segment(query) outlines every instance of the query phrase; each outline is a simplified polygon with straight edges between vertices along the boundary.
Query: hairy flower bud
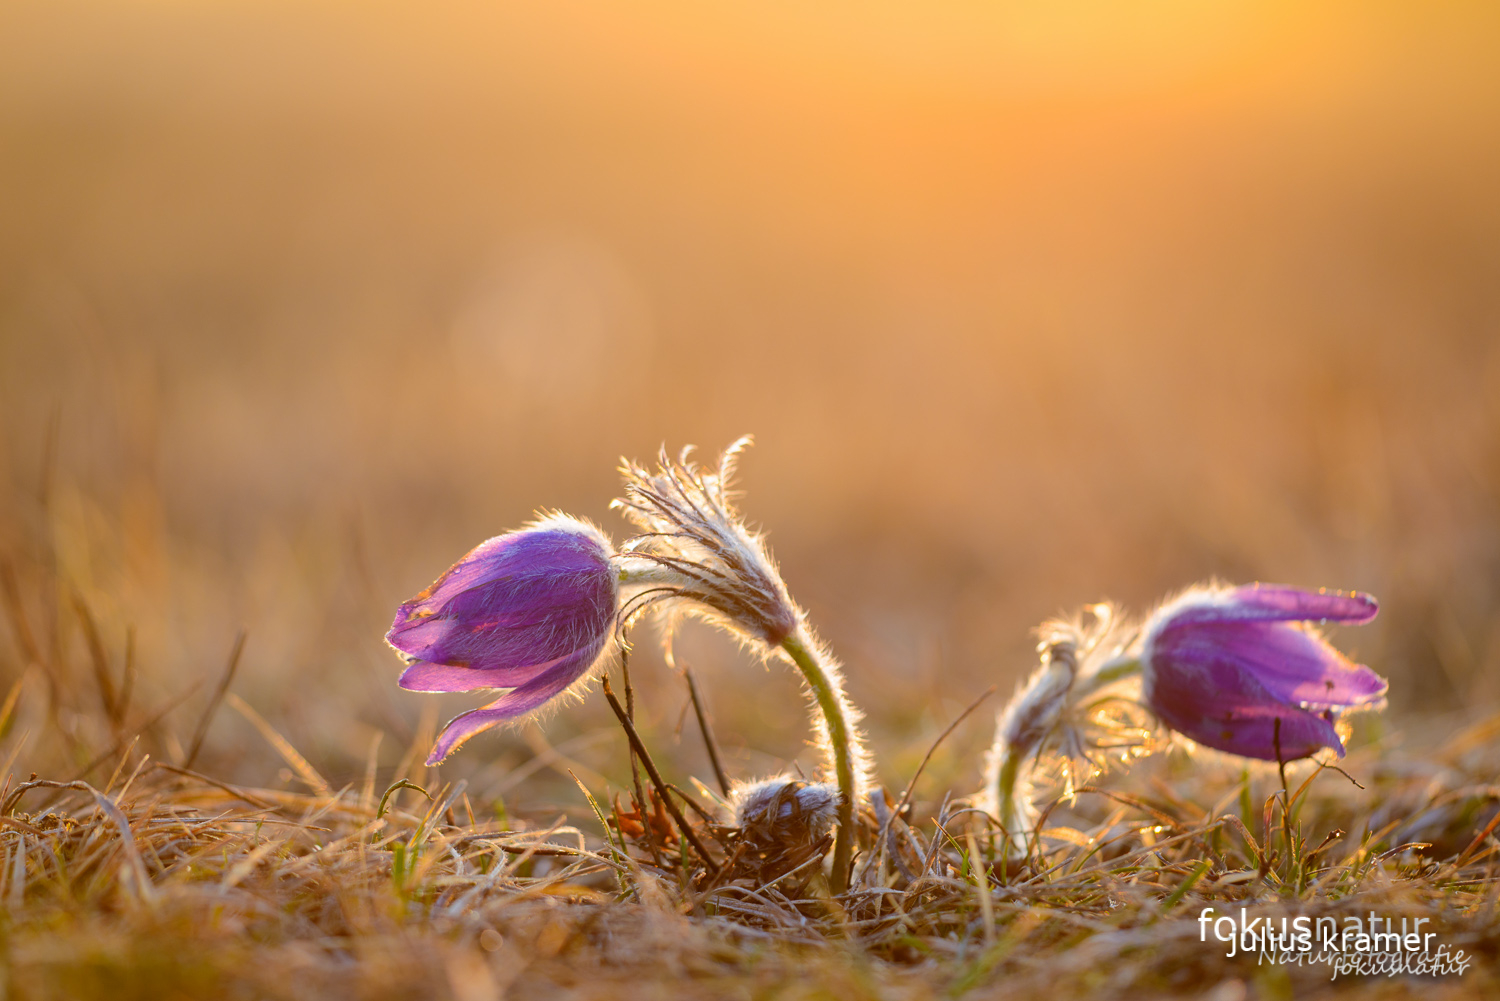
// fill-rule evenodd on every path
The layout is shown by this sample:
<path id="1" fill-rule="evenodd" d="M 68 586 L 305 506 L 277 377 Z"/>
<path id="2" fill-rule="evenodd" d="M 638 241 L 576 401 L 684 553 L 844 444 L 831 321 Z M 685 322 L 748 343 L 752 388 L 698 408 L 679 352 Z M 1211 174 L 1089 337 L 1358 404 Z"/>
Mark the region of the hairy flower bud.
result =
<path id="1" fill-rule="evenodd" d="M 1032 781 L 1039 765 L 1056 756 L 1061 767 L 1064 796 L 1070 795 L 1076 777 L 1104 769 L 1111 755 L 1124 759 L 1143 752 L 1145 733 L 1125 694 L 1133 689 L 1138 662 L 1126 652 L 1134 637 L 1109 604 L 1088 605 L 1075 618 L 1048 621 L 1039 629 L 1040 666 L 1018 689 L 997 717 L 995 739 L 986 759 L 985 784 L 975 801 L 1001 824 L 1007 836 L 1005 852 L 1015 858 L 1028 853 L 1038 818 Z"/>
<path id="2" fill-rule="evenodd" d="M 1007 850 L 1017 855 L 1026 852 L 1026 837 L 1035 827 L 1037 813 L 1031 799 L 1031 771 L 1046 742 L 1063 713 L 1078 669 L 1078 641 L 1074 635 L 1055 629 L 1044 636 L 1039 648 L 1042 664 L 1021 687 L 998 716 L 995 740 L 986 758 L 985 784 L 981 799 L 982 807 L 1000 822 L 1007 836 Z"/>
<path id="3" fill-rule="evenodd" d="M 703 470 L 690 461 L 691 449 L 685 449 L 675 462 L 662 450 L 655 473 L 628 461 L 621 467 L 626 494 L 612 503 L 643 533 L 624 544 L 630 580 L 655 587 L 644 591 L 632 612 L 665 598 L 685 599 L 732 630 L 776 646 L 790 635 L 802 619 L 759 535 L 747 528 L 732 505 L 727 488 L 738 456 L 751 440 L 742 436 L 723 453 L 716 471 Z"/>
<path id="4" fill-rule="evenodd" d="M 835 786 L 823 783 L 810 783 L 783 775 L 736 787 L 731 797 L 736 823 L 746 838 L 762 849 L 800 846 L 814 844 L 829 834 L 836 820 L 839 794 Z"/>

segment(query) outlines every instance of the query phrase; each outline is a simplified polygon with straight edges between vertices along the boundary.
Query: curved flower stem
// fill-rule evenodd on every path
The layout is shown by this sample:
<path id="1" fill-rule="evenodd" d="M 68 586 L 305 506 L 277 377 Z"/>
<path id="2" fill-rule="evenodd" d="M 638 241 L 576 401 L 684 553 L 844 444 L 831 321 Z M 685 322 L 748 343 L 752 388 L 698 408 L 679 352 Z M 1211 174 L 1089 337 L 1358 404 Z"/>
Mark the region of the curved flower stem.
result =
<path id="1" fill-rule="evenodd" d="M 824 749 L 835 776 L 840 794 L 832 868 L 832 892 L 836 895 L 846 891 L 853 849 L 854 819 L 858 790 L 856 757 L 863 758 L 853 726 L 853 711 L 844 697 L 837 667 L 811 640 L 803 628 L 799 628 L 779 644 L 800 670 L 813 693 L 823 717 Z"/>
<path id="2" fill-rule="evenodd" d="M 1006 856 L 1024 858 L 1028 851 L 1027 836 L 1032 813 L 1031 805 L 1017 798 L 1018 785 L 1023 796 L 1029 795 L 1029 782 L 1020 782 L 1026 760 L 1035 751 L 1035 747 L 1022 747 L 1006 744 L 1001 752 L 993 787 L 990 791 L 996 812 L 996 817 L 1001 823 L 1006 842 Z"/>
<path id="3" fill-rule="evenodd" d="M 1080 680 L 1076 687 L 1080 697 L 1088 695 L 1113 683 L 1140 672 L 1141 664 L 1139 657 L 1134 655 L 1120 655 L 1102 664 L 1099 668 Z"/>
<path id="4" fill-rule="evenodd" d="M 1140 671 L 1139 659 L 1121 654 L 1080 677 L 1075 677 L 1076 655 L 1069 646 L 1044 649 L 1043 666 L 1033 674 L 998 715 L 995 740 L 987 758 L 983 801 L 1001 825 L 1005 834 L 1007 855 L 1024 858 L 1030 851 L 1029 838 L 1036 834 L 1037 810 L 1032 802 L 1031 775 L 1036 761 L 1065 707 L 1085 704 L 1094 694 Z"/>

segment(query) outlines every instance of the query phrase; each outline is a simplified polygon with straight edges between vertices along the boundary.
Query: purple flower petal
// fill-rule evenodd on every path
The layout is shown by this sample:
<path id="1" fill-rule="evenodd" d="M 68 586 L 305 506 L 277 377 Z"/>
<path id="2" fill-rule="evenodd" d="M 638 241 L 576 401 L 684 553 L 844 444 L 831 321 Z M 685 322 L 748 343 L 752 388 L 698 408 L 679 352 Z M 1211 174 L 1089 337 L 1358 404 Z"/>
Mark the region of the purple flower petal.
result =
<path id="1" fill-rule="evenodd" d="M 1236 588 L 1231 591 L 1204 595 L 1202 601 L 1190 601 L 1171 613 L 1170 627 L 1213 622 L 1329 621 L 1351 624 L 1362 624 L 1370 621 L 1377 615 L 1378 607 L 1374 598 L 1361 592 L 1309 591 L 1284 585 L 1257 583 Z"/>
<path id="2" fill-rule="evenodd" d="M 1265 760 L 1279 760 L 1289 761 L 1310 756 L 1324 747 L 1332 747 L 1340 757 L 1345 751 L 1330 718 L 1277 700 L 1251 675 L 1228 659 L 1178 661 L 1169 656 L 1154 657 L 1149 700 L 1153 710 L 1167 725 L 1200 744 L 1233 754 Z"/>
<path id="3" fill-rule="evenodd" d="M 1141 658 L 1147 702 L 1164 723 L 1206 746 L 1263 760 L 1294 760 L 1329 746 L 1342 756 L 1343 748 L 1334 726 L 1336 711 L 1371 706 L 1386 693 L 1386 681 L 1367 667 L 1352 663 L 1304 622 L 1310 621 L 1369 622 L 1378 608 L 1371 596 L 1349 592 L 1309 591 L 1287 586 L 1256 584 L 1230 589 L 1197 589 L 1162 607 L 1147 625 Z"/>
<path id="4" fill-rule="evenodd" d="M 557 516 L 535 527 L 487 540 L 454 565 L 437 582 L 400 607 L 386 639 L 412 663 L 400 682 L 404 688 L 432 691 L 458 691 L 526 685 L 554 665 L 590 650 L 595 656 L 613 624 L 618 598 L 607 539 L 586 524 Z"/>
<path id="5" fill-rule="evenodd" d="M 512 559 L 518 546 L 524 548 L 524 537 L 538 533 L 515 532 L 493 537 L 478 545 L 452 566 L 435 582 L 399 608 L 394 626 L 413 618 L 434 614 L 464 592 L 489 580 Z"/>
<path id="6" fill-rule="evenodd" d="M 567 689 L 586 673 L 594 662 L 592 658 L 577 657 L 554 667 L 527 684 L 516 688 L 484 707 L 464 713 L 450 721 L 443 729 L 429 755 L 426 764 L 431 767 L 440 763 L 470 737 L 501 724 L 524 716 L 540 707 Z"/>
<path id="7" fill-rule="evenodd" d="M 475 733 L 535 711 L 579 681 L 597 663 L 614 626 L 618 607 L 618 581 L 610 561 L 613 551 L 608 539 L 586 522 L 555 514 L 525 529 L 491 539 L 474 548 L 429 587 L 401 606 L 386 638 L 408 661 L 399 686 L 412 691 L 443 692 L 501 688 L 510 690 L 485 707 L 458 716 L 445 727 L 431 753 L 428 764 L 436 764 Z"/>
<path id="8" fill-rule="evenodd" d="M 407 691 L 427 693 L 463 692 L 516 687 L 530 682 L 563 659 L 558 659 L 520 668 L 477 669 L 463 666 L 418 661 L 408 666 L 398 681 L 398 686 Z"/>
<path id="9" fill-rule="evenodd" d="M 1302 703 L 1321 708 L 1362 706 L 1379 700 L 1387 690 L 1387 682 L 1366 666 L 1354 664 L 1324 640 L 1305 629 L 1282 622 L 1217 622 L 1180 625 L 1175 621 L 1156 637 L 1153 656 L 1186 666 L 1209 664 L 1219 660 L 1230 663 L 1257 680 L 1274 700 L 1295 705 Z"/>

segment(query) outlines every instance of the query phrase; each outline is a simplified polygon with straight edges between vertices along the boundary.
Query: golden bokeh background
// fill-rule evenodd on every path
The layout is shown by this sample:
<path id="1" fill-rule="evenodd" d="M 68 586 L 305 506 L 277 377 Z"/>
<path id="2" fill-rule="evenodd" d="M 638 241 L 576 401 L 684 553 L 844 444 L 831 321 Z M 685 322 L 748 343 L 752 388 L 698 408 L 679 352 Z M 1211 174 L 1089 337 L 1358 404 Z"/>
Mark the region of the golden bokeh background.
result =
<path id="1" fill-rule="evenodd" d="M 1371 590 L 1383 601 L 1379 620 L 1338 640 L 1393 681 L 1383 734 L 1493 710 L 1500 688 L 1500 9 L 1489 3 L 1098 2 L 482 4 L 9 0 L 0 18 L 0 543 L 38 653 L 29 657 L 10 617 L 0 635 L 0 684 L 24 677 L 18 722 L 1 747 L 19 771 L 74 766 L 107 747 L 75 594 L 94 617 L 114 671 L 133 632 L 137 723 L 203 681 L 140 745 L 170 759 L 188 739 L 239 628 L 249 633 L 235 689 L 336 782 L 357 780 L 374 733 L 389 768 L 424 728 L 477 701 L 397 692 L 398 661 L 380 639 L 394 609 L 472 545 L 547 506 L 594 518 L 620 539 L 625 526 L 608 511 L 618 459 L 694 442 L 710 454 L 745 431 L 758 437 L 743 466 L 744 511 L 766 529 L 793 591 L 849 668 L 851 695 L 869 710 L 884 781 L 899 786 L 932 736 L 987 684 L 1009 688 L 1031 662 L 1029 629 L 1046 616 L 1106 597 L 1136 609 L 1210 575 Z M 804 754 L 805 721 L 791 672 L 763 669 L 715 634 L 690 630 L 681 648 L 701 678 L 736 773 L 749 776 Z M 544 740 L 619 783 L 624 745 L 597 696 L 535 730 L 476 739 L 443 772 L 527 805 L 582 802 L 558 774 L 509 780 Z M 635 669 L 650 737 L 677 768 L 708 775 L 691 727 L 676 739 L 683 690 L 645 642 Z M 247 781 L 271 782 L 279 761 L 238 713 L 223 708 L 198 766 Z M 989 724 L 976 718 L 933 768 L 937 781 L 972 788 Z M 59 685 L 57 717 L 47 715 L 47 675 Z"/>

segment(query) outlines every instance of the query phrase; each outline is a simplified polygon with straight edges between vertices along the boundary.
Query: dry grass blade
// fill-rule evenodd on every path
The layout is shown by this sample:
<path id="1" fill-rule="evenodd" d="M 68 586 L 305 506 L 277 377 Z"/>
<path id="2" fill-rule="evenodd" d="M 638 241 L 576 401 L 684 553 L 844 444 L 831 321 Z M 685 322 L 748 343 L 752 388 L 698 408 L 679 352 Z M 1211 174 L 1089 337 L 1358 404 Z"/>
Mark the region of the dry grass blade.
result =
<path id="1" fill-rule="evenodd" d="M 719 868 L 672 798 L 669 788 L 661 776 L 629 717 L 611 689 L 608 678 L 604 676 L 602 680 L 602 689 L 606 699 L 625 730 L 631 744 L 646 770 L 663 804 L 676 823 L 685 841 L 692 846 L 711 876 L 717 873 Z"/>
<path id="2" fill-rule="evenodd" d="M 76 590 L 71 590 L 70 600 L 81 625 L 102 704 L 110 723 L 117 728 L 120 724 L 121 709 L 118 703 L 118 697 L 111 674 L 107 654 L 95 619 L 83 596 Z"/>
<path id="3" fill-rule="evenodd" d="M 118 698 L 118 714 L 122 722 L 128 717 L 134 692 L 137 671 L 136 656 L 136 632 L 134 626 L 129 626 L 126 631 L 124 658 L 121 683 Z"/>
<path id="4" fill-rule="evenodd" d="M 220 704 L 227 694 L 238 667 L 247 637 L 247 631 L 241 630 L 237 635 L 230 652 L 223 675 L 201 717 L 197 726 L 187 755 L 183 762 L 184 767 L 191 768 L 198 756 L 212 720 Z"/>
<path id="5" fill-rule="evenodd" d="M 679 669 L 687 685 L 691 702 L 705 747 L 721 793 L 726 797 L 730 795 L 730 784 L 721 762 L 718 744 L 706 714 L 693 673 L 686 665 L 681 665 Z"/>
<path id="6" fill-rule="evenodd" d="M 74 780 L 83 780 L 95 769 L 119 753 L 141 736 L 149 731 L 194 694 L 202 684 L 195 683 L 130 733 L 122 736 L 107 750 L 94 758 L 82 769 L 73 776 Z"/>
<path id="7" fill-rule="evenodd" d="M 1462 869 L 1487 838 L 1492 834 L 1500 823 L 1500 811 L 1499 809 L 1486 825 L 1474 838 L 1454 862 L 1454 868 Z"/>
<path id="8" fill-rule="evenodd" d="M 329 795 L 332 791 L 331 786 L 296 749 L 257 712 L 234 693 L 228 693 L 224 699 L 253 725 L 306 785 L 319 795 Z"/>
<path id="9" fill-rule="evenodd" d="M 25 678 L 23 673 L 12 685 L 3 702 L 0 706 L 0 736 L 8 733 Z"/>
<path id="10" fill-rule="evenodd" d="M 258 808 L 265 809 L 274 809 L 273 805 L 245 790 L 184 767 L 175 766 L 164 762 L 156 762 L 154 768 L 199 781 L 219 789 Z"/>
<path id="11" fill-rule="evenodd" d="M 131 878 L 132 889 L 143 902 L 150 904 L 156 902 L 156 891 L 147 873 L 129 821 L 114 800 L 84 783 L 80 783 L 92 796 L 95 802 L 116 826 Z"/>
<path id="12" fill-rule="evenodd" d="M 26 614 L 14 568 L 10 560 L 0 559 L 0 594 L 4 599 L 5 605 L 14 635 L 23 655 L 30 663 L 45 667 L 45 663 Z"/>
<path id="13" fill-rule="evenodd" d="M 887 818 L 882 823 L 875 842 L 878 850 L 867 857 L 852 882 L 856 884 L 861 883 L 875 855 L 884 853 L 889 835 L 891 824 L 900 817 L 908 802 L 918 780 L 938 748 L 957 727 L 992 694 L 997 690 L 997 686 L 991 686 L 965 708 L 938 736 L 931 744 L 911 776 L 901 796 Z"/>

